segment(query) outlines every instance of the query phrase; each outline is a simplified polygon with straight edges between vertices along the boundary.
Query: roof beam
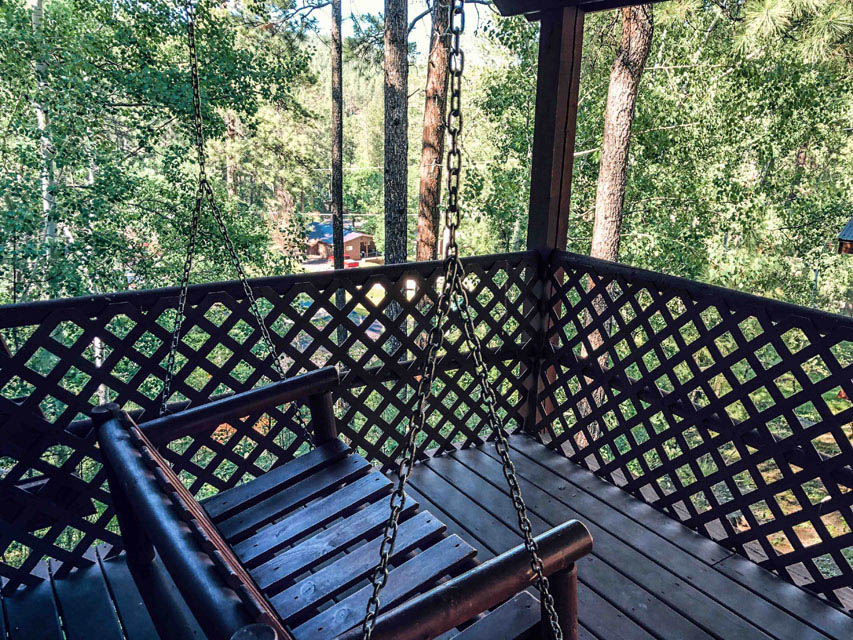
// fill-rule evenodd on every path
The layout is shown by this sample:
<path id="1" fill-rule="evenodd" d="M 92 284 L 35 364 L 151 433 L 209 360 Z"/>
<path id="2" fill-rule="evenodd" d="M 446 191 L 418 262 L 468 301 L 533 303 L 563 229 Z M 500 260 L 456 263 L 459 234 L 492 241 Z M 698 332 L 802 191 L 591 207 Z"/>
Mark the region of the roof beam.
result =
<path id="1" fill-rule="evenodd" d="M 665 1 L 666 0 L 649 0 L 642 2 L 635 0 L 494 0 L 495 6 L 503 16 L 524 15 L 531 20 L 539 20 L 542 12 L 575 7 L 582 9 L 586 13 Z"/>

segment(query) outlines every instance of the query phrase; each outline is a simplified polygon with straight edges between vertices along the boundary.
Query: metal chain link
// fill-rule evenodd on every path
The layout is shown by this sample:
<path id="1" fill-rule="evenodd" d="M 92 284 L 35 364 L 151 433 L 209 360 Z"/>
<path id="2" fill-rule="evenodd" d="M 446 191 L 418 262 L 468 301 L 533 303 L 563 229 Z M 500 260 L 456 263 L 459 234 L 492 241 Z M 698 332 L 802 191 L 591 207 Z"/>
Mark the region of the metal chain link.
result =
<path id="1" fill-rule="evenodd" d="M 206 199 L 249 305 L 249 309 L 261 333 L 265 349 L 275 371 L 282 380 L 286 376 L 280 357 L 259 307 L 257 301 L 217 203 L 213 189 L 206 175 L 206 155 L 200 92 L 200 86 L 196 40 L 196 21 L 195 6 L 189 1 L 186 5 L 188 29 L 188 42 L 191 82 L 193 97 L 193 118 L 196 152 L 199 169 L 196 199 L 181 284 L 181 290 L 177 310 L 178 316 L 173 331 L 162 393 L 160 412 L 162 416 L 166 413 L 174 371 L 175 359 L 185 315 L 186 303 L 193 256 L 197 242 L 199 223 L 203 205 Z M 302 435 L 313 449 L 315 445 L 311 431 L 297 406 L 294 411 Z"/>
<path id="2" fill-rule="evenodd" d="M 464 30 L 464 0 L 452 0 L 450 6 L 449 103 L 446 128 L 450 141 L 447 157 L 447 203 L 445 221 L 448 232 L 443 284 L 437 305 L 437 319 L 430 331 L 424 366 L 416 389 L 417 407 L 415 416 L 409 420 L 395 488 L 390 500 L 390 514 L 385 526 L 380 547 L 380 559 L 371 576 L 373 590 L 367 605 L 362 627 L 362 640 L 370 640 L 378 616 L 381 592 L 388 580 L 390 559 L 393 552 L 405 497 L 405 488 L 414 465 L 417 452 L 417 435 L 424 432 L 427 420 L 427 411 L 438 362 L 438 354 L 444 344 L 444 328 L 455 295 L 462 315 L 465 340 L 474 359 L 479 385 L 487 409 L 489 425 L 496 438 L 495 442 L 521 530 L 554 640 L 564 640 L 550 587 L 539 552 L 514 466 L 509 455 L 508 435 L 504 423 L 497 410 L 497 397 L 488 375 L 488 368 L 483 357 L 483 350 L 470 309 L 468 295 L 464 285 L 465 271 L 460 260 L 456 235 L 460 223 L 459 194 L 461 167 L 460 137 L 463 123 L 461 104 L 461 83 L 464 66 L 464 56 L 461 46 L 461 36 Z"/>

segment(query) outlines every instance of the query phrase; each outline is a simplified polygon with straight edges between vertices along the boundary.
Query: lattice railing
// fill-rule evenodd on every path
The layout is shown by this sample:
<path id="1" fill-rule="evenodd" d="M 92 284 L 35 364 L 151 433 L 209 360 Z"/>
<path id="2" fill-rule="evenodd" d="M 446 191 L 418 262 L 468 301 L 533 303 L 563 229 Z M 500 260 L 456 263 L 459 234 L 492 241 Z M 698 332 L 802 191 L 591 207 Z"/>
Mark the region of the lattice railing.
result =
<path id="1" fill-rule="evenodd" d="M 841 395 L 853 398 L 853 320 L 561 252 L 545 262 L 531 252 L 465 260 L 475 316 L 510 427 L 532 426 L 534 405 L 547 442 L 574 460 L 695 529 L 848 609 L 853 608 L 853 468 L 853 405 Z M 4 554 L 0 569 L 7 590 L 32 580 L 47 557 L 59 575 L 90 562 L 85 554 L 96 540 L 121 547 L 99 458 L 85 415 L 91 406 L 109 399 L 144 420 L 156 412 L 177 293 L 176 288 L 0 307 L 0 547 Z M 344 436 L 366 456 L 385 467 L 393 461 L 413 400 L 413 363 L 422 354 L 442 266 L 436 262 L 257 280 L 252 283 L 289 375 L 333 363 L 345 373 L 336 408 Z M 238 282 L 192 287 L 172 401 L 193 403 L 263 384 L 272 373 Z M 256 476 L 306 450 L 291 407 L 279 407 L 220 428 L 206 437 L 169 442 L 163 453 L 193 492 L 202 497 Z M 420 446 L 433 454 L 486 438 L 484 416 L 460 330 L 453 328 L 443 357 L 436 404 Z M 337 291 L 345 291 L 345 307 L 335 307 Z M 538 371 L 538 396 L 530 379 Z"/>
<path id="2" fill-rule="evenodd" d="M 0 516 L 2 561 L 0 569 L 7 590 L 36 579 L 32 574 L 48 558 L 59 576 L 87 563 L 86 552 L 96 540 L 121 547 L 104 475 L 85 414 L 102 401 L 114 401 L 143 421 L 157 411 L 178 289 L 166 289 L 0 307 Z M 382 466 L 391 463 L 413 401 L 412 362 L 422 353 L 441 274 L 441 263 L 420 263 L 255 280 L 252 284 L 289 375 L 332 363 L 345 373 L 337 407 L 343 434 L 360 450 Z M 172 401 L 198 404 L 218 395 L 262 385 L 273 373 L 239 283 L 222 283 L 191 287 Z M 524 405 L 523 375 L 529 366 L 533 344 L 529 318 L 535 316 L 540 279 L 538 254 L 528 253 L 466 259 L 470 297 L 482 341 L 488 347 L 494 380 L 501 386 L 500 402 L 512 428 L 520 423 L 518 408 Z M 190 489 L 201 497 L 258 475 L 304 451 L 307 446 L 294 423 L 293 407 L 278 407 L 234 424 L 224 424 L 209 436 L 170 442 L 163 452 Z M 461 332 L 455 327 L 447 343 L 437 387 L 440 403 L 433 411 L 421 447 L 434 453 L 481 440 L 485 417 L 477 402 L 471 359 L 465 356 Z M 335 303 L 338 290 L 345 291 L 345 305 L 339 310 Z"/>
<path id="3" fill-rule="evenodd" d="M 735 551 L 849 609 L 853 607 L 853 469 L 853 404 L 846 398 L 853 398 L 853 319 L 820 312 L 570 254 L 556 254 L 550 269 L 550 319 L 541 371 L 539 404 L 551 445 L 613 483 Z"/>

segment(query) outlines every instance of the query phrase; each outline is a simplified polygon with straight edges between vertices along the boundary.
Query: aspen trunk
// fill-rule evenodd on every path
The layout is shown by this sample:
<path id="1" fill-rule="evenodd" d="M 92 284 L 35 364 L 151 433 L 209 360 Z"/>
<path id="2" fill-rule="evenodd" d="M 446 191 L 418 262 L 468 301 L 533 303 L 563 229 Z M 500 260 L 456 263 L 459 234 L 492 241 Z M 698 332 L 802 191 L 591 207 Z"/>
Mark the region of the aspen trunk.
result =
<path id="1" fill-rule="evenodd" d="M 408 148 L 407 127 L 408 122 L 407 113 L 408 99 L 407 92 L 408 70 L 407 24 L 408 16 L 406 0 L 385 0 L 384 67 L 384 204 L 385 230 L 385 260 L 388 264 L 405 262 L 407 258 L 407 163 Z"/>
<path id="2" fill-rule="evenodd" d="M 54 242 L 57 238 L 57 228 L 55 214 L 55 181 L 56 167 L 54 153 L 54 147 L 50 138 L 48 109 L 44 102 L 49 92 L 47 80 L 47 65 L 43 49 L 36 55 L 35 70 L 37 91 L 33 102 L 33 106 L 39 131 L 41 164 L 40 175 L 40 186 L 44 224 L 44 239 L 47 244 L 49 253 L 52 254 Z M 44 49 L 45 41 L 43 33 L 44 11 L 44 0 L 33 0 L 31 18 L 33 30 L 40 48 Z"/>
<path id="3" fill-rule="evenodd" d="M 631 133 L 640 81 L 651 46 L 653 25 L 651 4 L 622 8 L 622 35 L 611 72 L 605 113 L 604 132 L 597 189 L 591 255 L 615 262 L 618 256 L 626 184 L 628 156 Z"/>
<path id="4" fill-rule="evenodd" d="M 439 211 L 444 144 L 445 123 L 444 118 L 446 104 L 448 81 L 449 35 L 449 6 L 440 0 L 435 0 L 432 15 L 432 32 L 426 84 L 426 92 L 421 157 L 416 260 L 424 261 L 437 259 L 440 228 L 440 215 Z"/>
<path id="5" fill-rule="evenodd" d="M 226 190 L 230 196 L 237 196 L 236 177 L 235 143 L 238 136 L 237 127 L 237 117 L 235 113 L 228 111 L 224 115 L 224 119 L 226 127 L 225 135 L 226 141 L 224 150 L 225 160 L 225 178 Z"/>

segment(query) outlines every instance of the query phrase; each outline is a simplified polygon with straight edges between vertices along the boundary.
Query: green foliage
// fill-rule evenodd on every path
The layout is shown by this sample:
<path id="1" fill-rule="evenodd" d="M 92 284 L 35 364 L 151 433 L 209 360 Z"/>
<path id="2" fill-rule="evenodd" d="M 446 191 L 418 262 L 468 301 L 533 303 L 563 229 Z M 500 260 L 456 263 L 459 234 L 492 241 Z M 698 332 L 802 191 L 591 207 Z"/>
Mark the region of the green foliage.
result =
<path id="1" fill-rule="evenodd" d="M 30 4 L 15 0 L 0 7 L 0 38 L 14 46 L 3 47 L 0 60 L 5 121 L 0 164 L 0 189 L 6 222 L 0 229 L 3 259 L 0 265 L 0 301 L 6 302 L 175 283 L 179 276 L 197 169 L 192 148 L 191 105 L 187 59 L 185 17 L 167 2 L 114 4 L 100 0 L 51 0 L 45 3 L 42 29 L 33 28 Z M 264 17 L 215 9 L 201 3 L 198 12 L 198 38 L 205 133 L 210 140 L 222 136 L 226 127 L 221 114 L 232 111 L 254 128 L 261 104 L 286 112 L 299 112 L 293 90 L 310 79 L 307 73 L 308 55 L 293 32 L 285 27 L 274 32 L 248 27 L 249 18 Z M 281 272 L 296 267 L 291 259 L 259 260 L 269 245 L 266 200 L 249 201 L 223 193 L 220 200 L 238 250 L 250 265 L 250 271 Z M 204 217 L 195 280 L 232 276 L 210 217 Z M 43 206 L 42 191 L 45 167 L 52 164 L 54 177 L 48 192 L 56 205 L 48 212 Z M 43 107 L 47 123 L 39 128 L 36 105 Z"/>

